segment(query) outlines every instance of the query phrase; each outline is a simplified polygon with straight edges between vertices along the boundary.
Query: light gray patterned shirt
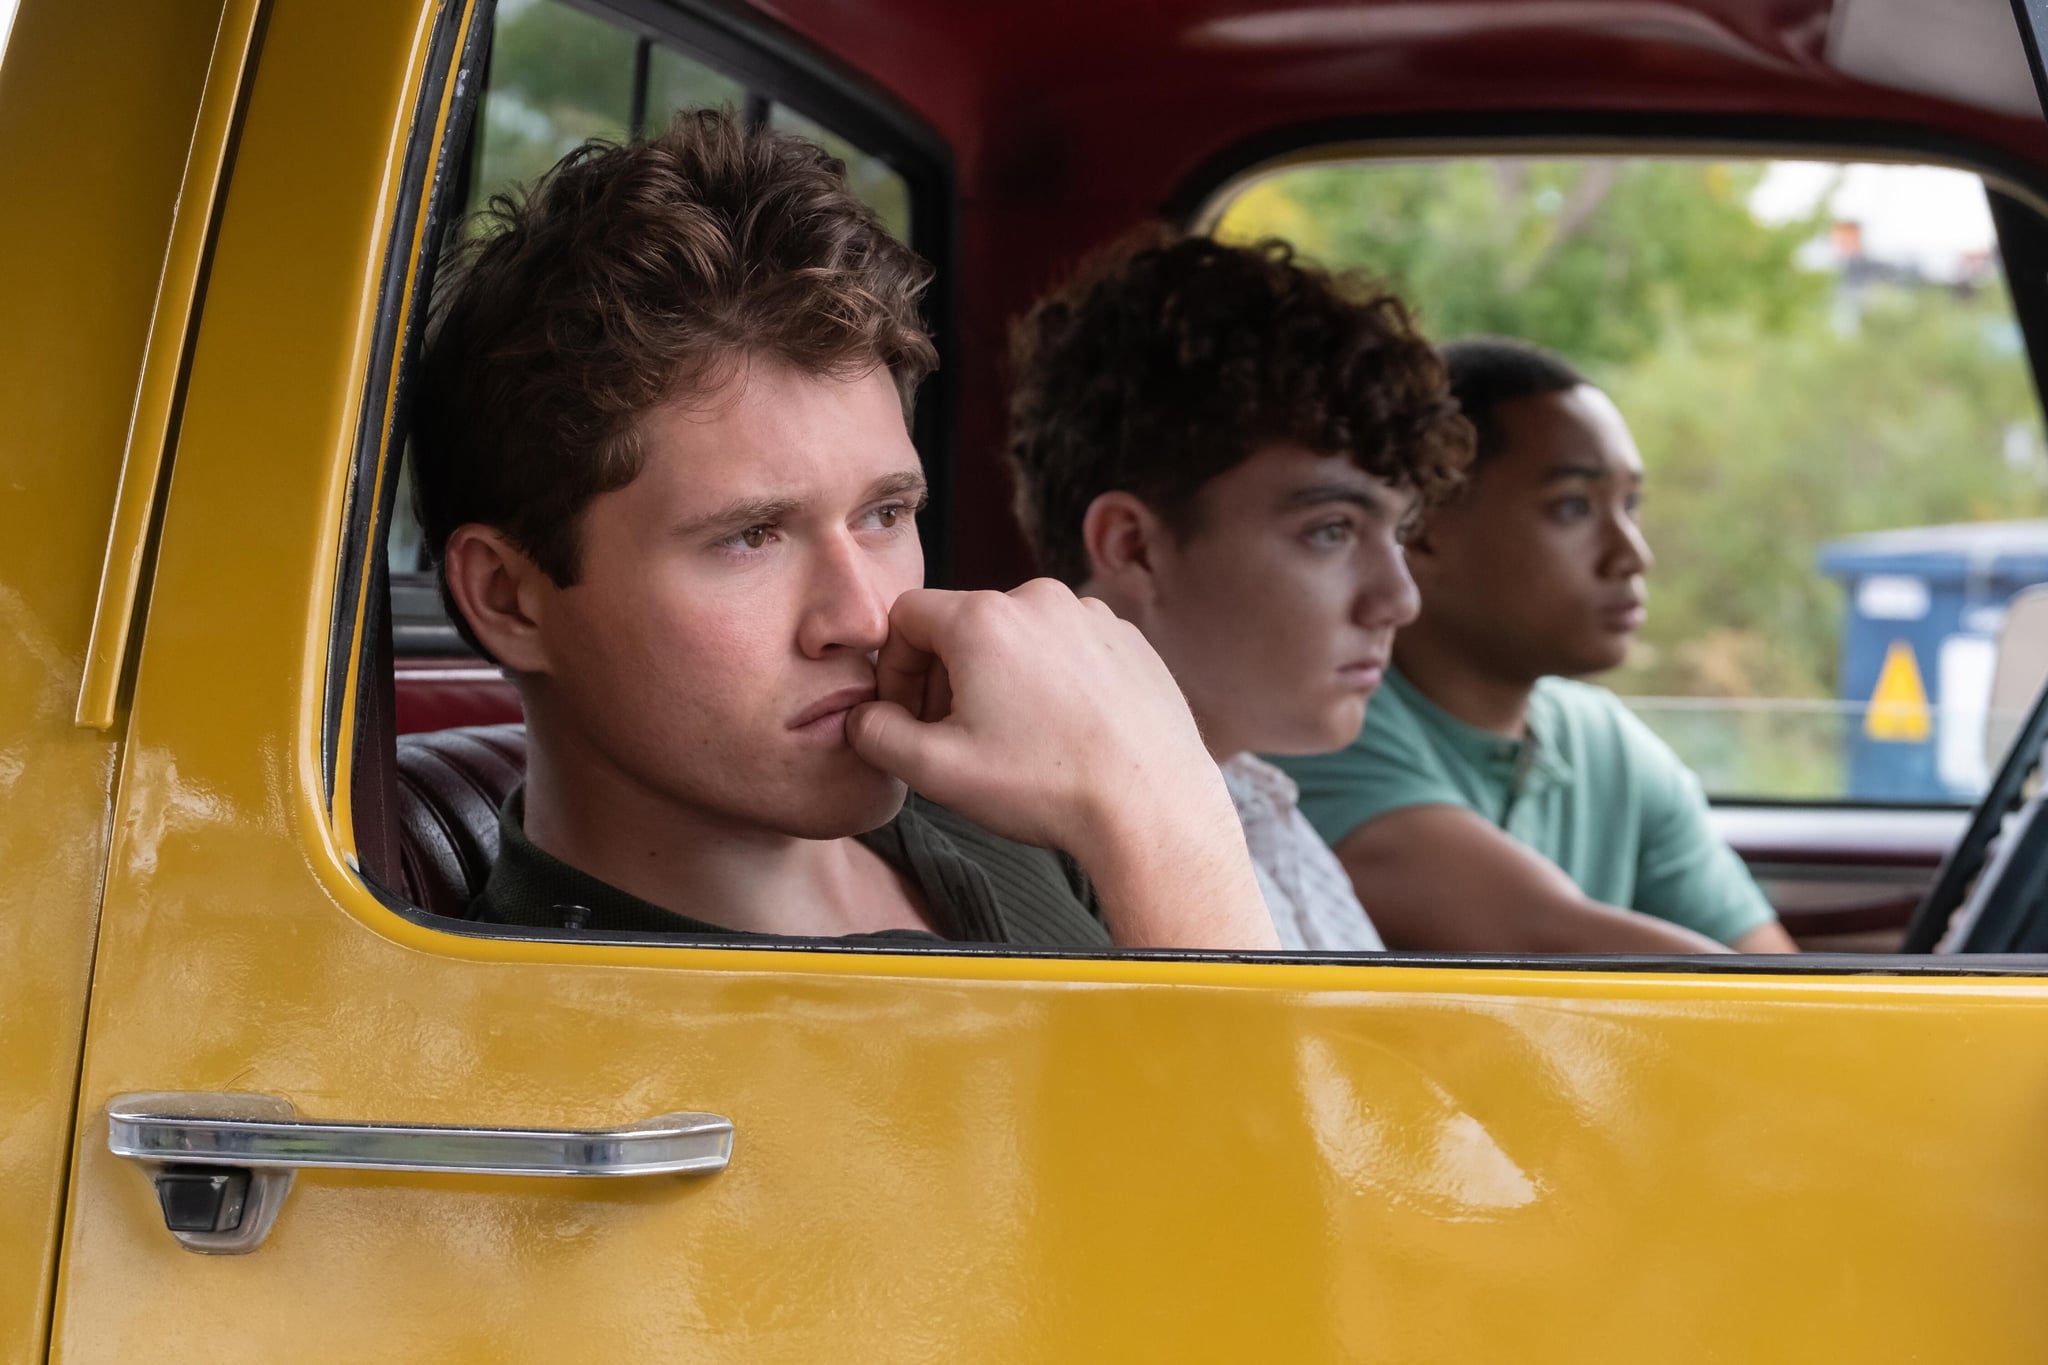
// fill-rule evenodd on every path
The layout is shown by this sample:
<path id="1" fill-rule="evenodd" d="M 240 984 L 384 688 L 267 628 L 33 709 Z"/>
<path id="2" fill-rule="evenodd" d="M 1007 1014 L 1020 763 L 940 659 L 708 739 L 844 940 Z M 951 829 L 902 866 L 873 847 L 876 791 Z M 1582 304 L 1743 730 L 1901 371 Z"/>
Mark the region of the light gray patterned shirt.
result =
<path id="1" fill-rule="evenodd" d="M 1336 856 L 1299 811 L 1297 784 L 1278 768 L 1249 753 L 1239 753 L 1220 766 L 1243 827 L 1255 872 L 1283 950 L 1385 951 L 1384 944 L 1354 892 L 1349 878 Z"/>

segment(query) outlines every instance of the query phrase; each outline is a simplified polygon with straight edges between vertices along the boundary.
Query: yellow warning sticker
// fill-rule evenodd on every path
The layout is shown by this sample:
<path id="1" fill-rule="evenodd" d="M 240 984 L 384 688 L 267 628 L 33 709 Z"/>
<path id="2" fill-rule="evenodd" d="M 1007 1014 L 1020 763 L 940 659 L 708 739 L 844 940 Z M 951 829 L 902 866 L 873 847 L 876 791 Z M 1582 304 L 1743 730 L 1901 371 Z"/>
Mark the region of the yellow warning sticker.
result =
<path id="1" fill-rule="evenodd" d="M 1930 710 L 1922 676 L 1911 647 L 1905 640 L 1896 640 L 1890 645 L 1866 713 L 1863 732 L 1871 739 L 1886 742 L 1924 742 L 1930 738 L 1932 726 Z"/>

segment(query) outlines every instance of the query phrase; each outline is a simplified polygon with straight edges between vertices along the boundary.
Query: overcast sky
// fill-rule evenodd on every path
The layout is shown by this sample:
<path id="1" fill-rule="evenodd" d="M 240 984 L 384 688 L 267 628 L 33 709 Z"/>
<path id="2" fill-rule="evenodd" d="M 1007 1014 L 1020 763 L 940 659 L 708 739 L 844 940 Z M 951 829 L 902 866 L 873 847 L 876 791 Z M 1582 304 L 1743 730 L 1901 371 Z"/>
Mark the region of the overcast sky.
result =
<path id="1" fill-rule="evenodd" d="M 1995 231 L 1981 182 L 1976 175 L 1942 167 L 1859 164 L 1844 166 L 1813 162 L 1775 162 L 1751 197 L 1751 209 L 1762 221 L 1780 222 L 1806 215 L 1831 191 L 1829 210 L 1836 221 L 1858 223 L 1862 230 L 1864 249 L 1876 259 L 1917 266 L 1935 278 L 1950 276 L 1960 256 L 1993 248 Z"/>

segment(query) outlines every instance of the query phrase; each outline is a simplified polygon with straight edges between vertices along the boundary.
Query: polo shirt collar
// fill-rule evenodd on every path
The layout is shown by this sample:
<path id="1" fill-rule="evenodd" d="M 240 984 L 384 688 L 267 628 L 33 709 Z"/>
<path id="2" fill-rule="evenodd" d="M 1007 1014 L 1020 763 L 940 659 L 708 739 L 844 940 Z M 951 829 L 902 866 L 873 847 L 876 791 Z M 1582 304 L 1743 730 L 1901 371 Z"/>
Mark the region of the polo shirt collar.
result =
<path id="1" fill-rule="evenodd" d="M 1518 740 L 1463 722 L 1429 699 L 1392 665 L 1387 669 L 1385 682 L 1446 747 L 1474 770 L 1494 780 L 1504 792 L 1526 794 L 1570 782 L 1574 770 L 1564 749 L 1562 716 L 1555 699 L 1540 682 L 1530 696 L 1525 736 Z"/>

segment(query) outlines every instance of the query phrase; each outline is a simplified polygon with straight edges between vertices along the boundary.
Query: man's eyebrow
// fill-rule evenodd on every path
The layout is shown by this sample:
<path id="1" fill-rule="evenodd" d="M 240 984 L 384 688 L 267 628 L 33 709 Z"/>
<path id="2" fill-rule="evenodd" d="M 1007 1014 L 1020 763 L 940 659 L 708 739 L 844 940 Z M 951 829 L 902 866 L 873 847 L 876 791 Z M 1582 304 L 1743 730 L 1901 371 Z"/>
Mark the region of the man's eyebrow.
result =
<path id="1" fill-rule="evenodd" d="M 1615 468 L 1598 464 L 1583 464 L 1566 462 L 1553 466 L 1544 474 L 1542 482 L 1546 484 L 1572 479 L 1585 479 L 1598 482 L 1613 477 L 1624 482 L 1639 486 L 1644 482 L 1642 469 Z"/>
<path id="2" fill-rule="evenodd" d="M 913 501 L 922 500 L 927 492 L 927 480 L 921 470 L 906 469 L 881 477 L 869 486 L 863 501 L 870 501 L 890 497 L 898 497 Z"/>
<path id="3" fill-rule="evenodd" d="M 780 522 L 805 507 L 804 499 L 792 497 L 742 497 L 733 499 L 710 512 L 677 525 L 674 533 L 681 538 L 692 538 L 712 531 Z"/>
<path id="4" fill-rule="evenodd" d="M 1383 499 L 1370 490 L 1346 483 L 1325 483 L 1304 486 L 1290 491 L 1280 502 L 1278 509 L 1284 511 L 1339 503 L 1353 505 L 1371 511 L 1386 511 Z"/>
<path id="5" fill-rule="evenodd" d="M 711 532 L 781 522 L 803 511 L 809 505 L 804 498 L 784 496 L 780 497 L 742 497 L 733 499 L 710 512 L 678 524 L 674 533 L 681 538 L 691 539 Z M 863 502 L 889 497 L 921 498 L 926 490 L 926 479 L 921 471 L 912 469 L 886 475 L 872 483 L 863 495 Z"/>

